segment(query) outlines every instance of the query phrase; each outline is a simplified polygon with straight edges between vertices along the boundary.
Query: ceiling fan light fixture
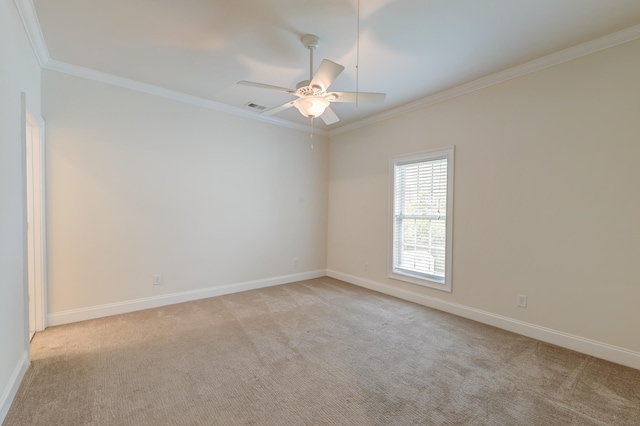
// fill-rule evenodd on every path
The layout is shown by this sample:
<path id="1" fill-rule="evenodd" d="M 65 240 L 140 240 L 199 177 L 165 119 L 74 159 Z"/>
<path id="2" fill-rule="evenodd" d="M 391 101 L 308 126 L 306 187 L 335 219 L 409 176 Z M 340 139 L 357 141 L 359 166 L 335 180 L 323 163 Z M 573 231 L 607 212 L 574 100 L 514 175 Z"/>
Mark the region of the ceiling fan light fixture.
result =
<path id="1" fill-rule="evenodd" d="M 330 106 L 331 102 L 356 102 L 356 106 L 360 102 L 377 103 L 384 101 L 385 93 L 339 92 L 328 92 L 329 88 L 345 67 L 324 58 L 314 75 L 313 70 L 313 51 L 318 47 L 320 39 L 316 36 L 307 34 L 301 37 L 302 43 L 310 51 L 309 72 L 309 80 L 305 80 L 298 83 L 295 89 L 248 81 L 239 81 L 237 84 L 274 90 L 299 97 L 297 99 L 269 109 L 263 110 L 261 114 L 272 115 L 294 106 L 304 117 L 311 118 L 321 117 L 323 122 L 327 125 L 334 124 L 340 120 Z"/>
<path id="2" fill-rule="evenodd" d="M 299 111 L 302 115 L 309 118 L 313 118 L 321 116 L 329 105 L 330 101 L 324 96 L 304 96 L 306 97 L 301 97 L 294 101 L 294 105 Z"/>

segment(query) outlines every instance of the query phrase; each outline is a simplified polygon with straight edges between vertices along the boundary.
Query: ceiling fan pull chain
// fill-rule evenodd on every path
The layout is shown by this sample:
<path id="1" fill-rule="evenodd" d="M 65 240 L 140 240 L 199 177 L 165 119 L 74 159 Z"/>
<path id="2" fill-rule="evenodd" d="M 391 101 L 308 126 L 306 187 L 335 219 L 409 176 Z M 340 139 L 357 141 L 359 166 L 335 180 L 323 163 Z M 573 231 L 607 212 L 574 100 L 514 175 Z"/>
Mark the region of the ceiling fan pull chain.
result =
<path id="1" fill-rule="evenodd" d="M 314 119 L 315 118 L 311 117 L 311 124 L 310 141 L 310 149 L 313 150 L 314 150 L 313 138 L 314 126 Z"/>

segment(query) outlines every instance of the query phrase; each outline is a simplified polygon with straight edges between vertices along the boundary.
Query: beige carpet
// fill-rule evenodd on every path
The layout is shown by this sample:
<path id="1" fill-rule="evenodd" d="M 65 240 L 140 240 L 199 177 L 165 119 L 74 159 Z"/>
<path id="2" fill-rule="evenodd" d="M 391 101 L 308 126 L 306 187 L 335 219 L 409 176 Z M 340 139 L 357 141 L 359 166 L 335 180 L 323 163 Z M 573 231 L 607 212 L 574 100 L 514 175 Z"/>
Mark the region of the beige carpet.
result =
<path id="1" fill-rule="evenodd" d="M 35 336 L 32 345 L 32 362 L 3 425 L 507 425 L 640 425 L 640 372 L 377 293 L 328 278 L 324 278 L 51 328 Z"/>

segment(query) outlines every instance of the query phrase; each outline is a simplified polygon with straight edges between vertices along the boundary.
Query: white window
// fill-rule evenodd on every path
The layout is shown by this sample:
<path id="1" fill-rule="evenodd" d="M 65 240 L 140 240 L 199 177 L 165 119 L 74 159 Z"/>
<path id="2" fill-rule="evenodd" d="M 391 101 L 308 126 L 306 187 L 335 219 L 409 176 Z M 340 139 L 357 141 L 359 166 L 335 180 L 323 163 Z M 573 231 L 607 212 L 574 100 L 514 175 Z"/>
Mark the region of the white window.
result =
<path id="1" fill-rule="evenodd" d="M 451 292 L 453 179 L 454 146 L 410 156 L 393 159 L 391 163 L 391 202 L 392 210 L 390 268 L 389 277 Z"/>

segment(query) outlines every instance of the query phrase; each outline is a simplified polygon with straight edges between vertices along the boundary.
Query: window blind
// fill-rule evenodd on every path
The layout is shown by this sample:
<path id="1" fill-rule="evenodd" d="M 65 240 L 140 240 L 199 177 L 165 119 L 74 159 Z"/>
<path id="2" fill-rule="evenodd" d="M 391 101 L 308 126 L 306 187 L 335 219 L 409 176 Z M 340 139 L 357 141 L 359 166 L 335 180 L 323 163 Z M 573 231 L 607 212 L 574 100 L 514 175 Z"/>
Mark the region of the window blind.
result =
<path id="1" fill-rule="evenodd" d="M 446 265 L 447 175 L 447 158 L 437 158 L 428 160 L 396 164 L 395 170 L 394 233 L 394 270 L 444 282 Z"/>

